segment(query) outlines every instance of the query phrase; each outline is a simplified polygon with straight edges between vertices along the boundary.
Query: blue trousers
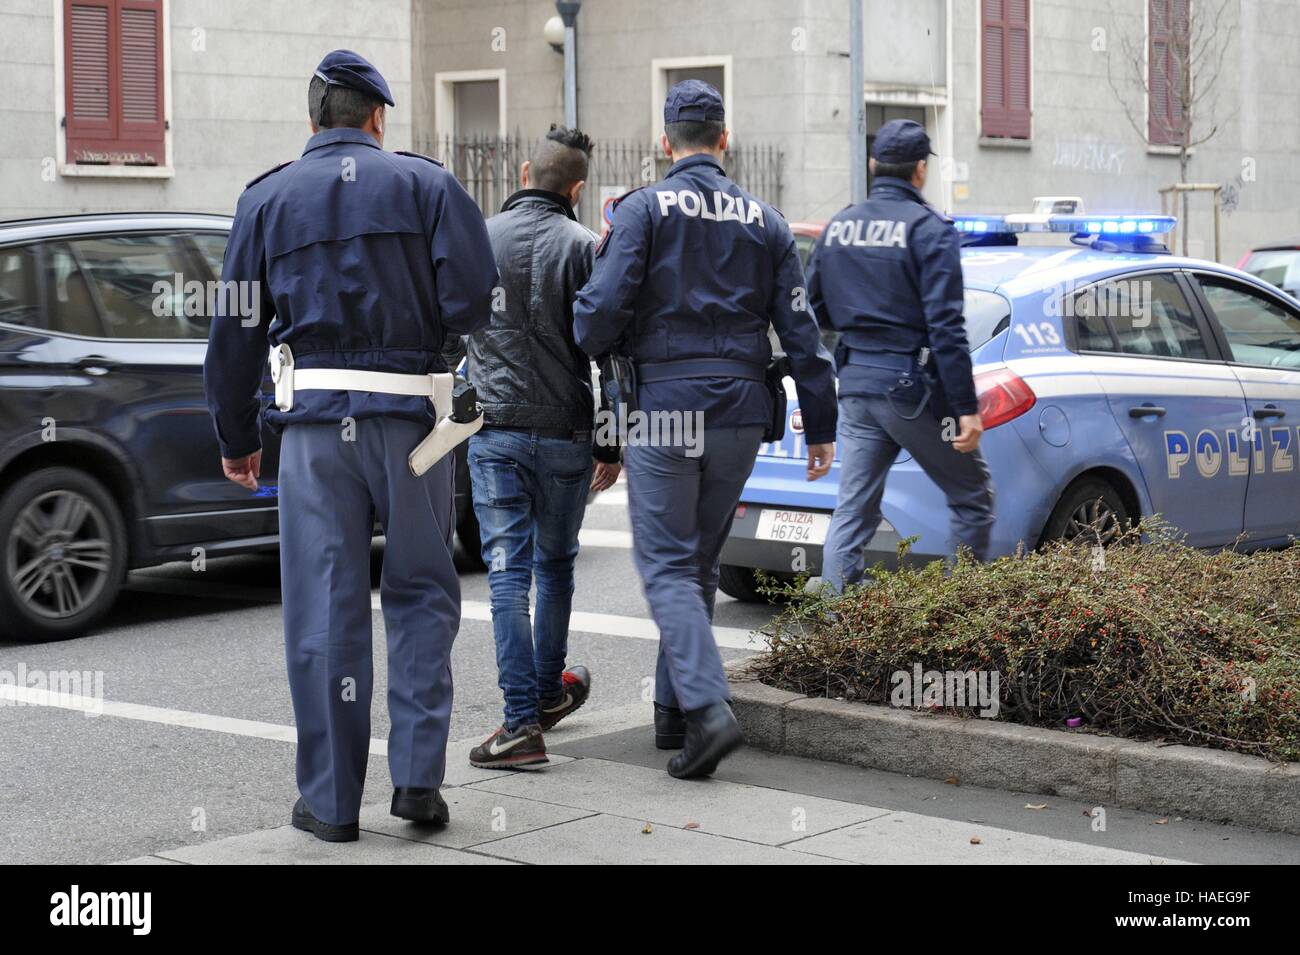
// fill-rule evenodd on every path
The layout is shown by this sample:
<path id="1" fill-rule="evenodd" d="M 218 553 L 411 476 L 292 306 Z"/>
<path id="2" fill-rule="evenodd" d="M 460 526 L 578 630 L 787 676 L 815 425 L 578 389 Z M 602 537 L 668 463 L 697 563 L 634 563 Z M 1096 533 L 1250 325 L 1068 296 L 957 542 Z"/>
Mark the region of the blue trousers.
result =
<path id="1" fill-rule="evenodd" d="M 460 621 L 460 583 L 452 559 L 453 514 L 453 461 L 449 455 L 418 479 L 408 471 L 407 456 L 429 430 L 416 423 L 388 417 L 357 421 L 350 441 L 338 424 L 297 424 L 284 429 L 279 469 L 280 556 L 287 665 L 298 736 L 297 779 L 300 792 L 316 819 L 338 825 L 358 820 L 370 743 L 370 713 L 373 684 L 370 556 L 373 525 L 377 518 L 386 536 L 380 592 L 388 643 L 389 768 L 394 786 L 438 787 L 442 783 L 452 698 L 451 649 Z"/>
<path id="2" fill-rule="evenodd" d="M 929 408 L 911 422 L 898 415 L 884 397 L 841 396 L 836 450 L 841 467 L 837 504 L 825 542 L 822 578 L 837 591 L 861 580 L 865 567 L 864 550 L 883 519 L 880 506 L 888 473 L 901 449 L 906 449 L 946 496 L 956 539 L 979 559 L 987 558 L 991 528 L 994 522 L 993 493 L 987 466 L 979 450 L 964 455 L 943 438 L 944 425 Z"/>
<path id="3" fill-rule="evenodd" d="M 683 447 L 628 446 L 625 450 L 634 554 L 652 616 L 660 631 L 655 693 L 657 703 L 691 711 L 731 698 L 712 626 L 721 552 L 743 487 L 751 473 L 764 429 L 760 425 L 740 428 L 706 428 L 697 457 L 687 456 Z"/>
<path id="4" fill-rule="evenodd" d="M 574 583 L 574 567 L 593 465 L 591 436 L 576 440 L 487 427 L 470 438 L 469 459 L 475 513 L 479 521 L 483 561 L 487 565 L 499 682 L 505 701 L 504 724 L 509 728 L 538 722 L 538 700 L 552 700 L 561 695 Z M 529 618 L 529 594 L 535 579 L 537 592 L 534 619 Z"/>

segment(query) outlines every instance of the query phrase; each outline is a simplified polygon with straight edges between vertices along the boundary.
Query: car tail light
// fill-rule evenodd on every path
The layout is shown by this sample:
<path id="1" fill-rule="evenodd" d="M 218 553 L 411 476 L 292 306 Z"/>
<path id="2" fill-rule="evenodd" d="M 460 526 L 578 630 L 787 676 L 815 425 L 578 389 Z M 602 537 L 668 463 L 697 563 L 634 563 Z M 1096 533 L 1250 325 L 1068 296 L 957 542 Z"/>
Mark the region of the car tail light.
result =
<path id="1" fill-rule="evenodd" d="M 1036 402 L 1036 396 L 1028 384 L 1009 369 L 1003 368 L 981 373 L 975 376 L 974 381 L 979 403 L 978 409 L 984 429 L 988 430 L 1014 419 L 1027 412 Z"/>

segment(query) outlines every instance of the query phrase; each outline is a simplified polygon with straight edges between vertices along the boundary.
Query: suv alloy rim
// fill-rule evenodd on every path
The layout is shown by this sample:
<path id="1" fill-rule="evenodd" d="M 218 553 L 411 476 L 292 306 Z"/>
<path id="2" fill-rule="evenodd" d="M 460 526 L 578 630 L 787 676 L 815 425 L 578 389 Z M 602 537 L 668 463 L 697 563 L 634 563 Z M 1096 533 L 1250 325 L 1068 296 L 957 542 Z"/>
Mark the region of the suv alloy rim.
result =
<path id="1" fill-rule="evenodd" d="M 102 512 L 89 498 L 71 490 L 54 490 L 39 495 L 21 510 L 10 532 L 6 550 L 6 570 L 15 595 L 32 614 L 49 619 L 65 619 L 76 615 L 92 604 L 107 584 L 111 563 L 111 547 L 108 537 L 107 522 Z"/>

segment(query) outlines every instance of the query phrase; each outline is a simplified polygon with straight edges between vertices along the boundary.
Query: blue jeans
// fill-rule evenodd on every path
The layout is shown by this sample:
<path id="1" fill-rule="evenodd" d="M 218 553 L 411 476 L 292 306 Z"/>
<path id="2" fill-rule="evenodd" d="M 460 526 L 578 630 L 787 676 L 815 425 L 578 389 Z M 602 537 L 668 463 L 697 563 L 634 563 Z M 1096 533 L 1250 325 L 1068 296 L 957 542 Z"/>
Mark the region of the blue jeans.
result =
<path id="1" fill-rule="evenodd" d="M 575 440 L 540 436 L 534 433 L 485 428 L 469 439 L 469 459 L 474 507 L 480 526 L 483 561 L 487 564 L 499 680 L 505 702 L 505 723 L 508 728 L 538 722 L 538 702 L 561 696 L 579 536 L 593 467 L 591 435 Z M 537 592 L 534 620 L 529 617 L 529 593 L 535 579 Z"/>
<path id="2" fill-rule="evenodd" d="M 930 408 L 910 422 L 901 417 L 884 397 L 840 396 L 837 452 L 841 468 L 837 503 L 825 543 L 822 578 L 837 591 L 862 580 L 865 569 L 865 549 L 882 520 L 881 505 L 888 473 L 902 449 L 906 449 L 946 497 L 955 538 L 982 561 L 987 557 L 994 516 L 993 493 L 989 471 L 980 450 L 962 454 L 943 438 L 943 424 Z"/>

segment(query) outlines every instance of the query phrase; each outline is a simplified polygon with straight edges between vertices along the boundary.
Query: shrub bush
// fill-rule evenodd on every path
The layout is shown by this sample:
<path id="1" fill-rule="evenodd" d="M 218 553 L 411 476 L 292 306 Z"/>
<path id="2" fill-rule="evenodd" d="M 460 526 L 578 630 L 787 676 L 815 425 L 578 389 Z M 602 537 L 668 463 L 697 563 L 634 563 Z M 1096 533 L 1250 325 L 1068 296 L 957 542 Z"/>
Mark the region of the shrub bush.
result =
<path id="1" fill-rule="evenodd" d="M 784 590 L 787 605 L 768 628 L 770 651 L 755 660 L 751 669 L 762 682 L 804 694 L 888 704 L 898 670 L 980 671 L 999 675 L 999 719 L 1057 729 L 1076 719 L 1092 732 L 1216 747 L 1278 760 L 1300 760 L 1300 544 L 1267 552 L 1202 551 L 1186 546 L 1165 527 L 1148 523 L 1105 551 L 1063 544 L 982 565 L 963 556 L 953 565 L 871 569 L 863 584 L 836 595 Z"/>

